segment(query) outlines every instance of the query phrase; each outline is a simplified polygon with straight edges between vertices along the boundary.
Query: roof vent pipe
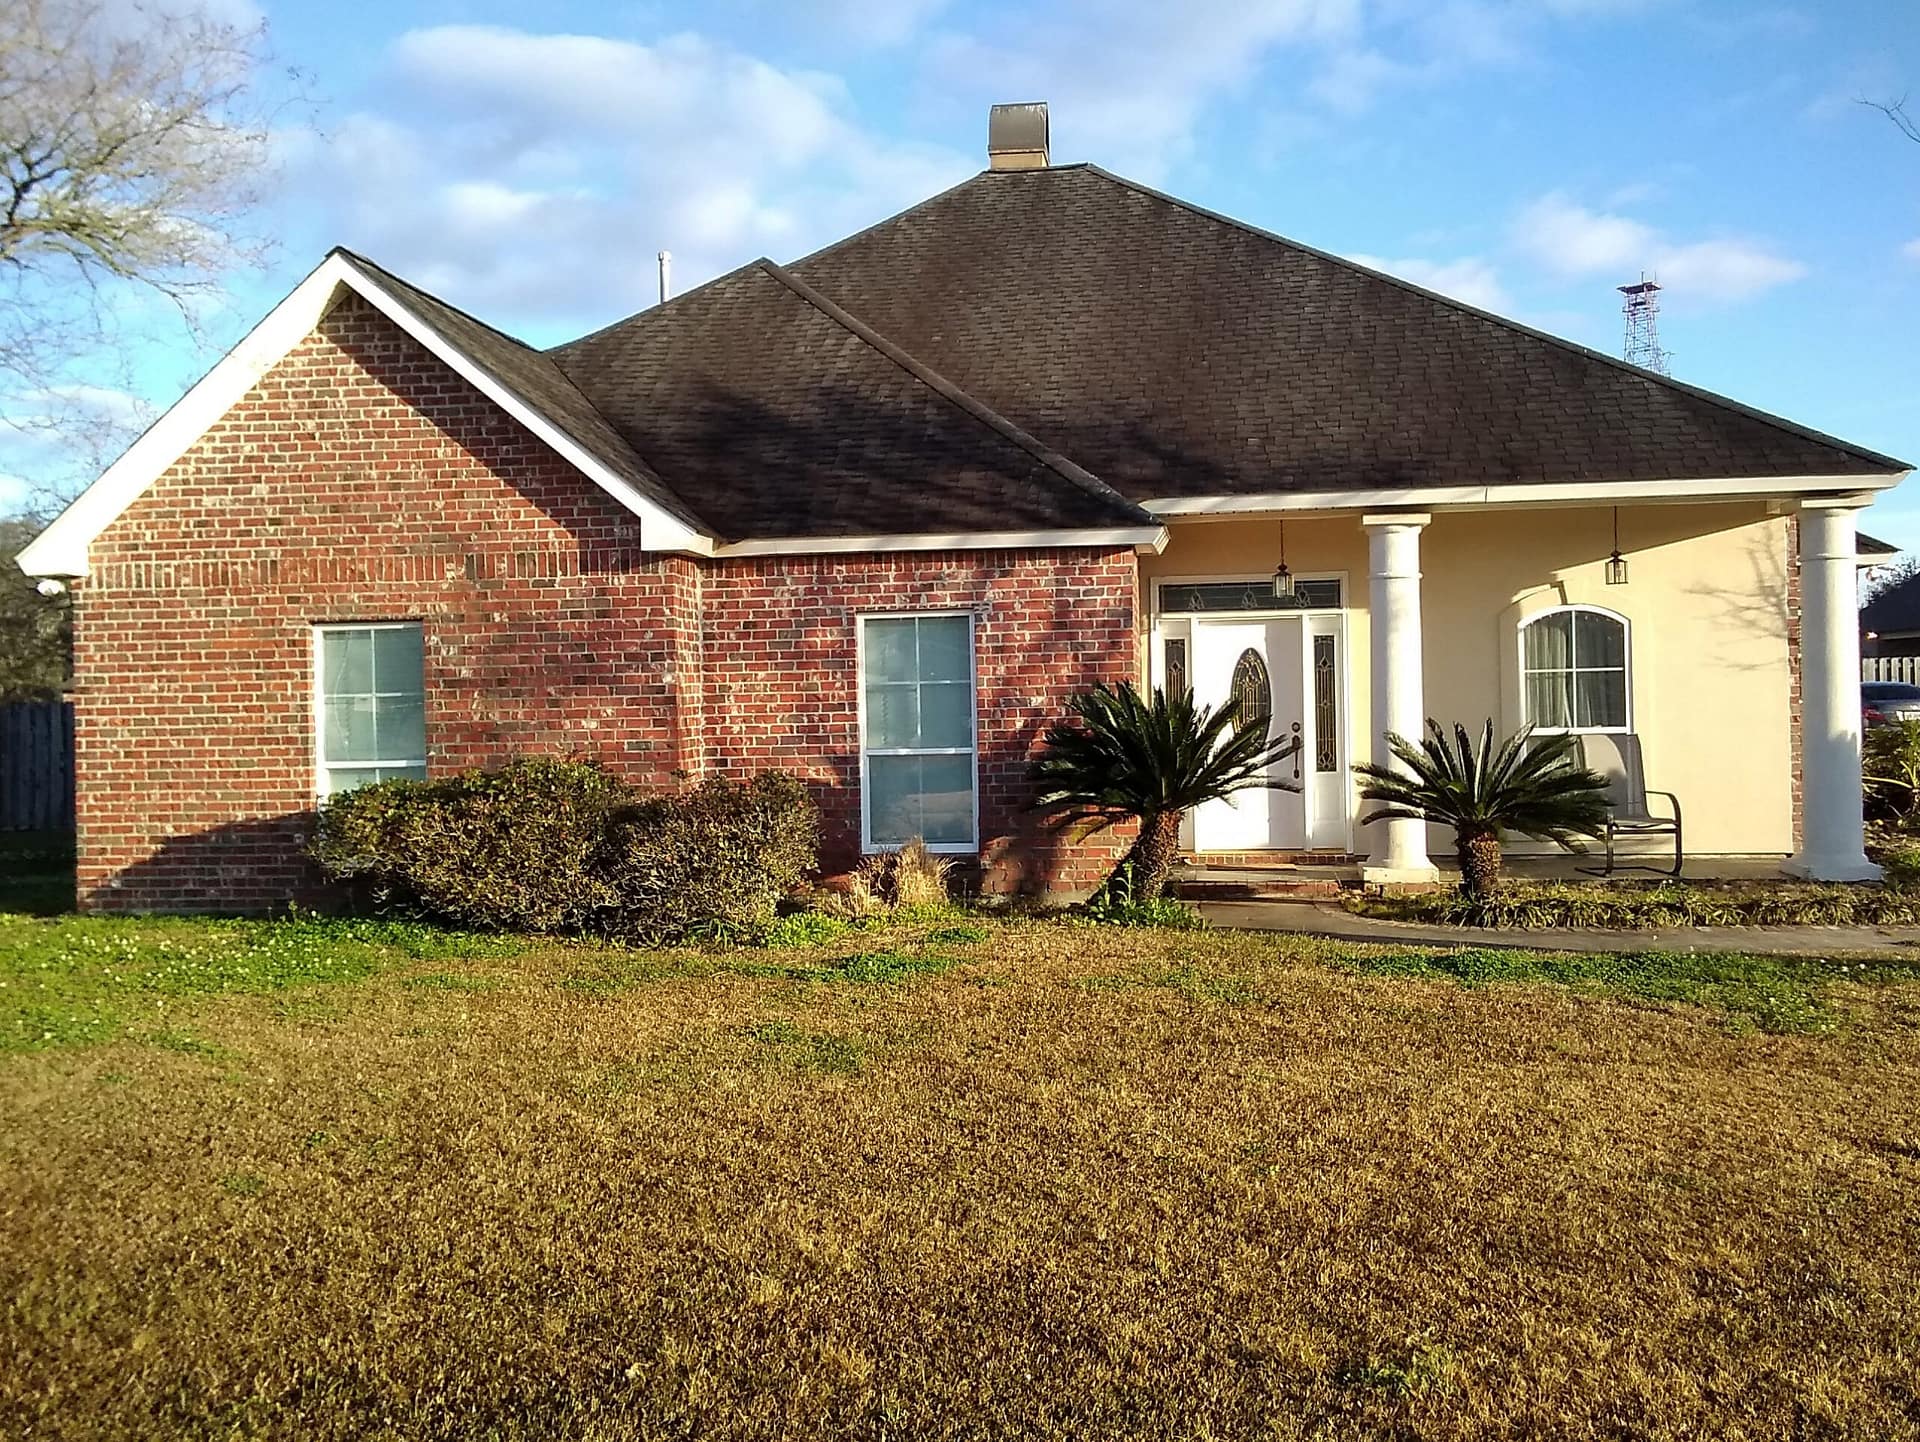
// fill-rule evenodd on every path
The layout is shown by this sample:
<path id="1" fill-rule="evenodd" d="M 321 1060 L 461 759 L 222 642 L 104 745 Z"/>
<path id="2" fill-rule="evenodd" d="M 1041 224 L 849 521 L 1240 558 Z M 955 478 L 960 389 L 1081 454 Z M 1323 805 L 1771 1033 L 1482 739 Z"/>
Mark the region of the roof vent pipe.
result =
<path id="1" fill-rule="evenodd" d="M 663 249 L 657 253 L 658 280 L 658 298 L 661 303 L 665 303 L 670 297 L 670 285 L 672 257 L 670 251 Z"/>
<path id="2" fill-rule="evenodd" d="M 1045 102 L 998 104 L 991 107 L 989 119 L 988 152 L 990 170 L 1023 170 L 1044 168 L 1049 165 L 1049 123 L 1048 108 Z"/>

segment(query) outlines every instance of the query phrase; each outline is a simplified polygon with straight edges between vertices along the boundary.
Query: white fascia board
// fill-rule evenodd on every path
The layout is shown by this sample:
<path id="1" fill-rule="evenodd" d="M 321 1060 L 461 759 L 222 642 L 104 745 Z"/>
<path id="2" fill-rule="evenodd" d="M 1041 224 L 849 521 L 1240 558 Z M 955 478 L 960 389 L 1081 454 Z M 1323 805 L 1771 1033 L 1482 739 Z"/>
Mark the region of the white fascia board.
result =
<path id="1" fill-rule="evenodd" d="M 89 545 L 276 364 L 318 326 L 344 287 L 361 296 L 642 520 L 642 543 L 649 549 L 710 554 L 714 542 L 646 500 L 527 405 L 344 256 L 331 254 L 46 528 L 18 557 L 18 564 L 29 576 L 84 577 Z"/>
<path id="2" fill-rule="evenodd" d="M 1727 500 L 1842 492 L 1855 493 L 1884 491 L 1898 484 L 1909 472 L 1874 475 L 1819 476 L 1529 484 L 1458 487 L 1430 487 L 1393 490 L 1299 492 L 1154 498 L 1139 503 L 1147 510 L 1166 518 L 1197 518 L 1294 511 L 1362 511 L 1403 507 L 1419 509 L 1483 509 L 1522 506 L 1568 506 Z"/>
<path id="3" fill-rule="evenodd" d="M 1170 532 L 1163 526 L 1096 529 L 1070 529 L 994 532 L 931 533 L 822 537 L 805 537 L 742 541 L 714 546 L 711 554 L 716 559 L 785 555 L 920 551 L 1087 547 L 1127 547 L 1161 553 L 1168 542 Z"/>

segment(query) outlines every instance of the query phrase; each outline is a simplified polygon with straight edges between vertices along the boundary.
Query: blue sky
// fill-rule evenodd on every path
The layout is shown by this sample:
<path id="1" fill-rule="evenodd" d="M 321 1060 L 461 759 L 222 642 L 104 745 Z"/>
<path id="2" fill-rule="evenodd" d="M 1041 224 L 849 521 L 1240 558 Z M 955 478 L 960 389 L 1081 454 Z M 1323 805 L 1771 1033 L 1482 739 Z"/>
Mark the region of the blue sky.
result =
<path id="1" fill-rule="evenodd" d="M 655 250 L 672 249 L 680 289 L 763 253 L 787 260 L 959 180 L 983 164 L 986 107 L 998 100 L 1050 101 L 1056 161 L 1087 159 L 1319 247 L 1342 252 L 1609 352 L 1621 341 L 1616 285 L 1653 271 L 1667 287 L 1662 325 L 1675 376 L 1907 459 L 1920 460 L 1912 339 L 1920 329 L 1920 149 L 1855 98 L 1920 94 L 1920 6 L 1900 0 L 1181 0 L 975 4 L 931 0 L 710 0 L 703 4 L 350 3 L 266 6 L 277 61 L 305 71 L 308 102 L 284 114 L 266 226 L 277 245 L 264 271 L 235 276 L 199 347 L 162 325 L 145 332 L 129 367 L 71 378 L 163 408 L 335 243 L 347 244 L 515 334 L 550 343 L 605 323 L 651 300 Z M 1866 528 L 1920 550 L 1920 481 L 1867 514 Z M 17 442 L 0 445 L 0 504 L 13 477 L 55 471 L 61 459 Z"/>

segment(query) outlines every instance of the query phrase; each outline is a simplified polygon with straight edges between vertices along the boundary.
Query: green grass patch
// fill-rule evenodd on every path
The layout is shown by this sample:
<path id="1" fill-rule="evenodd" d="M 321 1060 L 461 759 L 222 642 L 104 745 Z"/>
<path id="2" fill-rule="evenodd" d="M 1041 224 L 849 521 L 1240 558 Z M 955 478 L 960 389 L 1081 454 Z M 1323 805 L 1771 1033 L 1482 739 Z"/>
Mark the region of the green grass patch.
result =
<path id="1" fill-rule="evenodd" d="M 1123 974 L 1089 977 L 1077 983 L 1082 989 L 1094 991 L 1160 989 L 1172 991 L 1191 1001 L 1234 1006 L 1246 1005 L 1260 999 L 1260 990 L 1250 978 L 1234 973 L 1215 973 L 1188 963 L 1174 966 L 1144 966 Z"/>
<path id="2" fill-rule="evenodd" d="M 1354 954 L 1347 964 L 1358 973 L 1380 976 L 1451 979 L 1471 986 L 1505 982 L 1550 983 L 1643 1000 L 1692 1004 L 1719 1010 L 1737 1028 L 1774 1033 L 1819 1033 L 1833 1030 L 1841 1016 L 1826 993 L 1830 984 L 1841 981 L 1875 984 L 1920 980 L 1920 967 L 1897 963 L 1851 963 L 1812 958 L 1650 952 L 1632 955 L 1536 952 L 1483 948 L 1453 950 L 1412 949 Z"/>
<path id="3" fill-rule="evenodd" d="M 809 910 L 779 917 L 756 939 L 760 945 L 770 949 L 800 948 L 826 944 L 845 936 L 855 925 L 849 920 Z"/>
<path id="4" fill-rule="evenodd" d="M 801 1071 L 843 1075 L 857 1074 L 863 1067 L 869 1048 L 864 1039 L 837 1034 L 809 1032 L 790 1019 L 781 1018 L 747 1027 L 746 1034 L 754 1041 L 774 1050 L 782 1061 Z"/>
<path id="5" fill-rule="evenodd" d="M 264 994 L 292 988 L 358 980 L 404 961 L 467 959 L 511 955 L 522 946 L 516 939 L 445 931 L 414 923 L 298 916 L 285 920 L 83 917 L 36 918 L 0 915 L 0 1053 L 99 1042 L 124 1033 L 132 1024 L 164 1021 L 169 1000 L 227 994 Z"/>

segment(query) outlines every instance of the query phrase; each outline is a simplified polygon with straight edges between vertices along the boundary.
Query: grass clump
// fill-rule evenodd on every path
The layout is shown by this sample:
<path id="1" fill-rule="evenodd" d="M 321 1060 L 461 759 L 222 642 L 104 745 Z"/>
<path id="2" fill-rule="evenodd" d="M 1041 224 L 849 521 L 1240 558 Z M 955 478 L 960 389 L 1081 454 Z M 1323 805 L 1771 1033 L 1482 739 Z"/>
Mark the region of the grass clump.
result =
<path id="1" fill-rule="evenodd" d="M 799 1070 L 830 1075 L 850 1075 L 860 1073 L 869 1048 L 861 1039 L 838 1034 L 807 1031 L 787 1017 L 747 1027 L 747 1035 L 755 1041 L 775 1050 L 782 1060 Z"/>
<path id="2" fill-rule="evenodd" d="M 1814 883 L 1753 883 L 1615 882 L 1604 883 L 1507 883 L 1485 897 L 1473 897 L 1461 889 L 1393 895 L 1343 894 L 1343 903 L 1351 912 L 1385 919 L 1445 925 L 1536 930 L 1567 928 L 1645 930 L 1672 927 L 1772 926 L 1863 926 L 1920 924 L 1920 889 L 1875 885 L 1826 885 Z"/>
<path id="3" fill-rule="evenodd" d="M 1920 980 L 1920 966 L 1885 963 L 1849 963 L 1807 958 L 1653 952 L 1627 955 L 1576 953 L 1557 954 L 1498 949 L 1468 948 L 1455 950 L 1410 949 L 1355 954 L 1348 965 L 1369 975 L 1451 979 L 1473 986 L 1504 982 L 1549 983 L 1645 1000 L 1699 1005 L 1722 1012 L 1737 1029 L 1748 1028 L 1776 1034 L 1828 1032 L 1841 1016 L 1825 993 L 1836 979 L 1873 985 Z"/>
<path id="4" fill-rule="evenodd" d="M 1167 895 L 1151 899 L 1131 896 L 1108 889 L 1098 893 L 1069 916 L 1090 925 L 1181 930 L 1204 930 L 1208 923 L 1193 907 Z"/>

